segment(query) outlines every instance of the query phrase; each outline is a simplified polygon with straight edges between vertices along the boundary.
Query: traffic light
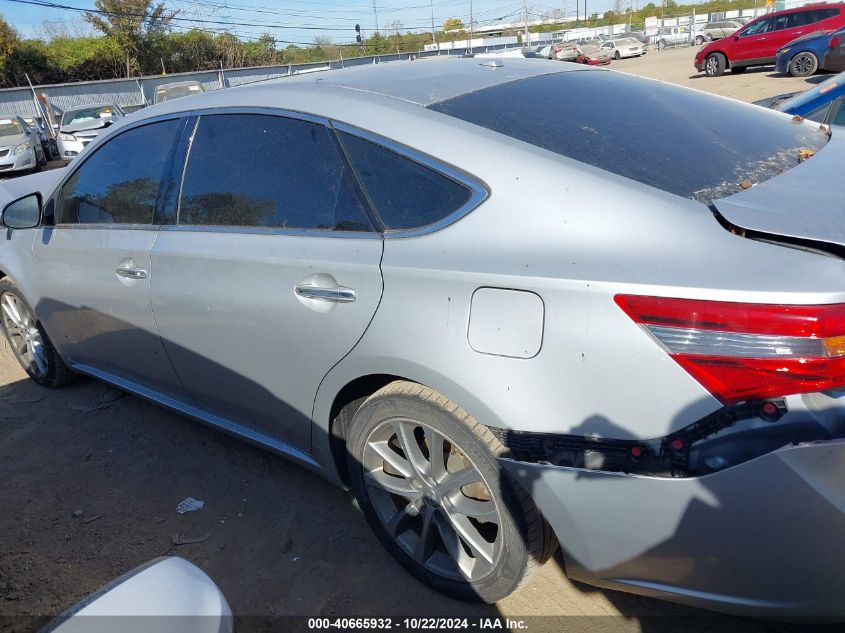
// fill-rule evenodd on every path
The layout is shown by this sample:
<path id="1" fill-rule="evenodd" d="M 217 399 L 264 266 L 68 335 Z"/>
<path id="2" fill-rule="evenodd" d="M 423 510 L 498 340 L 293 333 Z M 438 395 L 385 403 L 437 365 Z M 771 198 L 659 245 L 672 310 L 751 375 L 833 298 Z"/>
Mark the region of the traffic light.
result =
<path id="1" fill-rule="evenodd" d="M 356 24 L 355 26 L 355 30 L 357 34 L 356 37 L 356 41 L 360 44 L 362 44 L 362 38 L 360 24 Z"/>

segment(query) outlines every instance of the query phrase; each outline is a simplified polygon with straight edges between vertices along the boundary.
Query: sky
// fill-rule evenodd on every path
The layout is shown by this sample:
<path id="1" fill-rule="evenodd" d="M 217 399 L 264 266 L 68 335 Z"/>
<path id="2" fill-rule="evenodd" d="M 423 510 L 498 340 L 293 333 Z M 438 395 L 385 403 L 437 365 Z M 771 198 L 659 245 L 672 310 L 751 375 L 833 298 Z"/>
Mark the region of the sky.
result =
<path id="1" fill-rule="evenodd" d="M 311 44 L 317 36 L 330 38 L 334 43 L 347 43 L 355 41 L 354 25 L 358 22 L 366 38 L 375 28 L 377 14 L 379 30 L 384 33 L 392 30 L 392 25 L 398 20 L 402 31 L 430 31 L 433 5 L 435 26 L 439 29 L 447 17 L 458 17 L 469 24 L 470 0 L 375 0 L 376 13 L 370 0 L 204 0 L 165 0 L 167 7 L 181 10 L 174 24 L 175 30 L 188 30 L 192 25 L 207 30 L 224 29 L 228 23 L 242 39 L 253 39 L 268 31 L 282 43 Z M 64 22 L 73 35 L 90 29 L 83 21 L 81 12 L 68 9 L 17 3 L 12 0 L 0 0 L 0 14 L 25 37 L 42 37 L 44 22 Z M 524 0 L 473 0 L 472 6 L 475 23 L 481 25 L 522 20 Z M 553 9 L 563 10 L 568 15 L 575 15 L 575 0 L 543 0 L 543 4 L 529 0 L 529 19 L 539 19 L 543 13 Z M 81 9 L 94 9 L 94 0 L 27 0 L 32 2 L 59 5 Z M 610 8 L 615 0 L 587 0 L 589 12 L 601 12 Z"/>

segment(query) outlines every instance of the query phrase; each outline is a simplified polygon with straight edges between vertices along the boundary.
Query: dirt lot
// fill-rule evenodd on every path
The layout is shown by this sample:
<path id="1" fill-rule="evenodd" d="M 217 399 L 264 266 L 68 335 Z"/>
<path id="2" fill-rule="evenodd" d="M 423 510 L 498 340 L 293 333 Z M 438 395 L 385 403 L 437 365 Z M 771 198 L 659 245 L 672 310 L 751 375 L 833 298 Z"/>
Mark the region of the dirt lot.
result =
<path id="1" fill-rule="evenodd" d="M 697 71 L 693 65 L 694 57 L 698 47 L 683 47 L 660 51 L 654 50 L 642 57 L 626 59 L 612 62 L 610 68 L 621 71 L 661 80 L 744 101 L 751 102 L 774 95 L 806 90 L 831 75 L 819 74 L 806 78 L 798 78 L 778 74 L 772 66 L 753 68 L 740 75 L 734 75 L 728 71 L 720 78 L 711 78 Z"/>
<path id="2" fill-rule="evenodd" d="M 550 562 L 530 586 L 494 607 L 458 603 L 428 590 L 395 565 L 370 532 L 351 497 L 298 466 L 91 380 L 83 379 L 60 391 L 46 391 L 27 381 L 4 342 L 0 347 L 0 570 L 0 630 L 32 630 L 44 618 L 26 619 L 17 616 L 49 616 L 57 613 L 116 576 L 152 558 L 175 553 L 197 563 L 219 584 L 239 618 L 239 630 L 292 630 L 293 626 L 271 618 L 286 615 L 462 615 L 557 616 L 532 622 L 531 630 L 568 631 L 773 631 L 783 627 L 712 615 L 659 601 L 584 586 L 567 580 L 559 557 Z M 613 67 L 749 100 L 806 86 L 806 81 L 770 77 L 770 70 L 714 79 L 693 78 L 692 49 L 650 53 L 645 59 L 616 62 Z M 201 511 L 178 515 L 175 506 L 189 495 L 206 502 Z M 173 547 L 172 535 L 208 537 L 203 543 Z"/>

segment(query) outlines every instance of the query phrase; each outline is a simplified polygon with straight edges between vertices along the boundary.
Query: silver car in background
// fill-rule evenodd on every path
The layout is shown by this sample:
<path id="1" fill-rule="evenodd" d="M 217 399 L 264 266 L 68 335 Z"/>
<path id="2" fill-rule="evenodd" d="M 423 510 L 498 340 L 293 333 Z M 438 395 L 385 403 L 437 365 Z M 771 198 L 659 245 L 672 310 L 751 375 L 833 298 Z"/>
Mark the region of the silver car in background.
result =
<path id="1" fill-rule="evenodd" d="M 41 140 L 36 130 L 32 128 L 19 116 L 5 116 L 0 113 L 0 173 L 27 170 L 39 170 L 47 161 L 42 147 Z"/>
<path id="2" fill-rule="evenodd" d="M 99 103 L 68 110 L 62 113 L 59 125 L 58 142 L 59 155 L 62 160 L 69 161 L 73 159 L 93 140 L 104 130 L 125 116 L 124 110 L 114 103 Z"/>
<path id="3" fill-rule="evenodd" d="M 584 582 L 734 613 L 780 617 L 845 617 L 845 273 L 841 167 L 845 159 L 845 138 L 786 115 L 669 84 L 573 64 L 441 58 L 361 67 L 271 81 L 161 104 L 116 124 L 90 144 L 70 168 L 14 181 L 4 189 L 0 259 L 0 323 L 24 369 L 37 384 L 53 389 L 84 373 L 282 454 L 353 490 L 365 518 L 388 551 L 423 583 L 459 599 L 498 601 L 520 587 L 561 543 L 567 575 Z M 655 127 L 630 121 L 657 121 L 674 142 L 647 153 Z"/>

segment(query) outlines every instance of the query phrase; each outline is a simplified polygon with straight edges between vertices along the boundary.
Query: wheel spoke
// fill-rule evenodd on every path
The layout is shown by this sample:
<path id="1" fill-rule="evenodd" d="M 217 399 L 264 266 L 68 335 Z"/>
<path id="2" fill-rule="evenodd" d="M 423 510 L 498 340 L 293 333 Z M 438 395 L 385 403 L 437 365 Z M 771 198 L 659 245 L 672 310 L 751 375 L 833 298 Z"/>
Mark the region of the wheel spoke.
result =
<path id="1" fill-rule="evenodd" d="M 423 523 L 421 533 L 414 552 L 414 557 L 419 563 L 424 564 L 430 557 L 433 552 L 434 546 L 434 511 L 426 505 L 423 514 Z"/>
<path id="2" fill-rule="evenodd" d="M 30 356 L 36 366 L 38 375 L 46 374 L 47 368 L 46 356 L 43 347 L 39 341 L 32 341 L 29 346 Z"/>
<path id="3" fill-rule="evenodd" d="M 437 484 L 447 475 L 446 460 L 444 455 L 445 443 L 444 437 L 432 429 L 426 427 L 425 432 L 429 454 L 431 476 Z"/>
<path id="4" fill-rule="evenodd" d="M 414 433 L 415 425 L 409 422 L 401 422 L 394 422 L 394 430 L 405 454 L 407 460 L 418 475 L 423 476 L 430 475 L 431 469 L 431 465 L 425 457 L 421 449 Z"/>
<path id="5" fill-rule="evenodd" d="M 386 473 L 382 469 L 378 469 L 366 473 L 367 484 L 393 494 L 398 495 L 410 500 L 421 499 L 423 495 L 422 491 L 412 488 L 408 480 L 402 477 L 393 476 Z"/>
<path id="6" fill-rule="evenodd" d="M 458 491 L 447 497 L 451 503 L 451 510 L 460 514 L 472 517 L 481 518 L 499 524 L 498 514 L 494 501 L 484 501 L 473 499 Z"/>
<path id="7" fill-rule="evenodd" d="M 397 510 L 393 517 L 387 523 L 386 528 L 390 535 L 395 538 L 400 534 L 406 530 L 412 518 L 419 515 L 419 510 L 414 502 L 410 502 L 398 510 Z"/>
<path id="8" fill-rule="evenodd" d="M 477 559 L 485 561 L 488 565 L 493 563 L 494 548 L 494 544 L 487 542 L 483 537 L 478 530 L 466 516 L 459 514 L 448 514 L 451 524 L 460 537 L 469 547 Z"/>
<path id="9" fill-rule="evenodd" d="M 399 472 L 405 477 L 411 477 L 415 474 L 413 469 L 408 461 L 400 455 L 390 446 L 388 441 L 381 441 L 377 442 L 370 442 L 369 446 L 373 448 L 389 465 Z"/>
<path id="10" fill-rule="evenodd" d="M 16 304 L 12 299 L 10 294 L 7 294 L 3 297 L 2 308 L 7 316 L 17 327 L 21 328 L 25 327 L 23 320 L 20 315 Z"/>
<path id="11" fill-rule="evenodd" d="M 454 473 L 448 472 L 444 478 L 440 483 L 439 487 L 442 494 L 452 490 L 481 480 L 481 475 L 471 466 L 467 467 Z"/>
<path id="12" fill-rule="evenodd" d="M 465 551 L 456 532 L 452 526 L 446 523 L 437 525 L 440 536 L 449 555 L 452 559 L 460 572 L 467 577 L 470 577 L 472 569 L 472 560 Z"/>

